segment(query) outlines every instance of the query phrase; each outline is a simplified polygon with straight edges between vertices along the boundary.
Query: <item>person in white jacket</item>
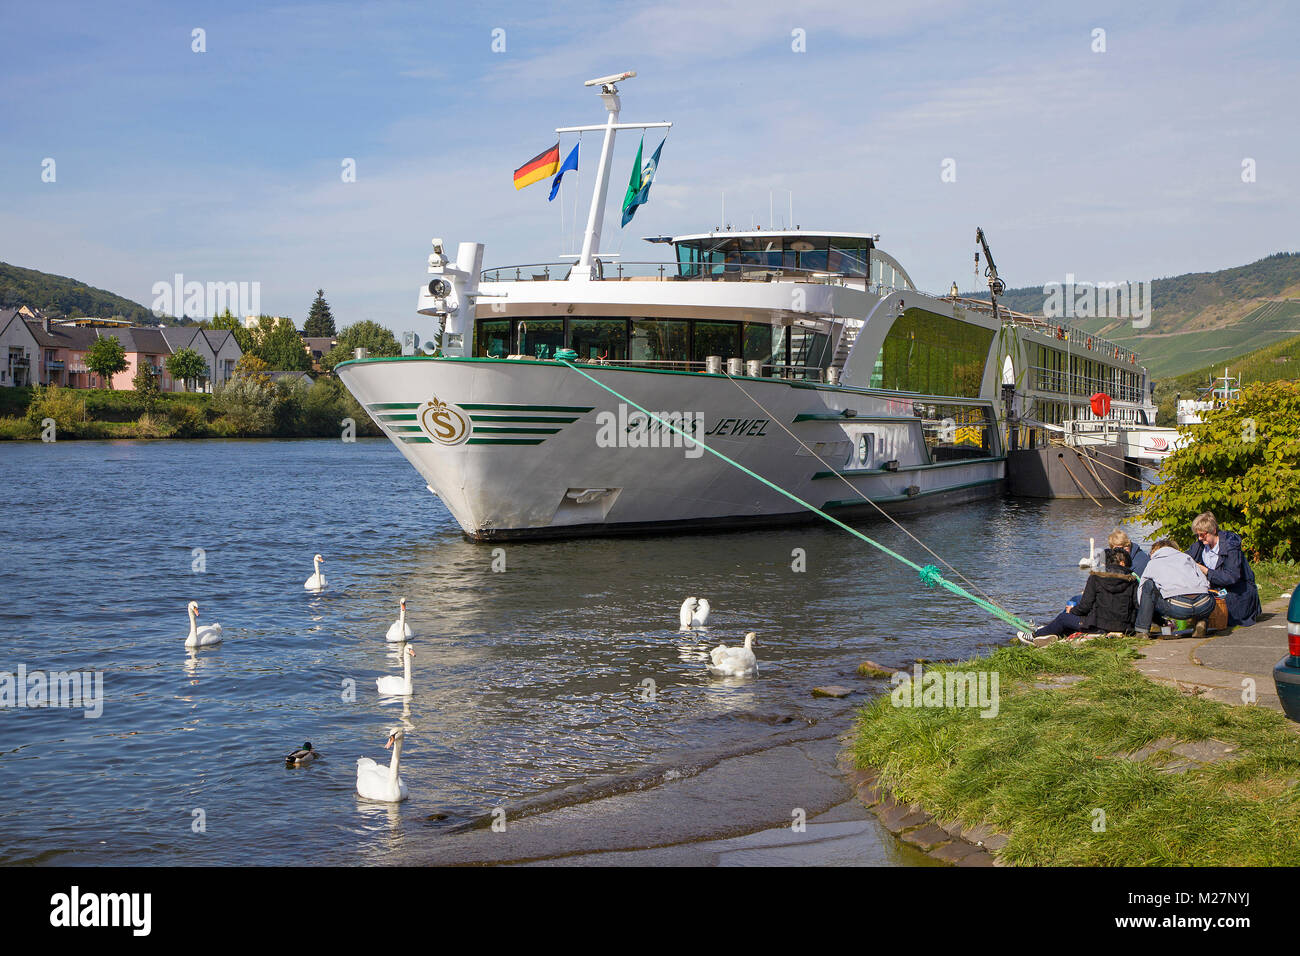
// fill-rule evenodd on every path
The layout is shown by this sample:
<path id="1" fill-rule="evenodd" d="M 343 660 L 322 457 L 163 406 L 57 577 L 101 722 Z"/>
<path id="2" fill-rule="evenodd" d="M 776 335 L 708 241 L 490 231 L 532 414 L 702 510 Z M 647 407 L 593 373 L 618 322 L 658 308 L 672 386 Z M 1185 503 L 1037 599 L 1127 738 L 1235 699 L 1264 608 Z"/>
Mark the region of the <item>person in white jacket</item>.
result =
<path id="1" fill-rule="evenodd" d="M 1150 558 L 1141 576 L 1139 587 L 1139 601 L 1135 624 L 1135 628 L 1140 636 L 1148 631 L 1155 615 L 1159 614 L 1166 619 L 1193 619 L 1196 637 L 1205 636 L 1206 621 L 1215 608 L 1215 596 L 1206 576 L 1192 558 L 1180 550 L 1172 540 L 1166 538 L 1152 543 Z"/>

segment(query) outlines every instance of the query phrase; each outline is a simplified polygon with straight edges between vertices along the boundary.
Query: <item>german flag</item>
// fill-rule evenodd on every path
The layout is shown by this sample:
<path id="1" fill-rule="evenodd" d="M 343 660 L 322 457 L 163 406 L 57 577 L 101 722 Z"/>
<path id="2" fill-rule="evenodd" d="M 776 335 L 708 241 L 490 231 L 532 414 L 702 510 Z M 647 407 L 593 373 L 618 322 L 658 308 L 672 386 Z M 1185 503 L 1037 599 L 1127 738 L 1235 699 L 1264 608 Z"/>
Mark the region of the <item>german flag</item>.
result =
<path id="1" fill-rule="evenodd" d="M 539 154 L 525 163 L 514 172 L 514 185 L 517 190 L 553 176 L 558 169 L 560 161 L 559 156 L 559 142 L 558 144 Z"/>

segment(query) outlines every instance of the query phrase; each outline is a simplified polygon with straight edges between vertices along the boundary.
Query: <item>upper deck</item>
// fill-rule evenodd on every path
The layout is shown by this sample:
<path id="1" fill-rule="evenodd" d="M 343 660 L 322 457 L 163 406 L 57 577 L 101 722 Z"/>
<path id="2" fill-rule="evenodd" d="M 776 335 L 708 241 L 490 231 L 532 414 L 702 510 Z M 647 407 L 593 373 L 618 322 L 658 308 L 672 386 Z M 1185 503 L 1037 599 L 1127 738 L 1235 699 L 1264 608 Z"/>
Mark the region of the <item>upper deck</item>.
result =
<path id="1" fill-rule="evenodd" d="M 845 286 L 882 295 L 894 290 L 915 291 L 916 287 L 901 263 L 875 246 L 879 234 L 757 229 L 745 232 L 727 230 L 674 237 L 647 237 L 646 242 L 672 244 L 675 260 L 665 261 L 625 261 L 612 256 L 594 258 L 592 271 L 579 270 L 574 263 L 556 262 L 534 263 L 494 267 L 483 270 L 479 279 L 484 282 L 537 281 L 656 281 L 791 282 Z"/>

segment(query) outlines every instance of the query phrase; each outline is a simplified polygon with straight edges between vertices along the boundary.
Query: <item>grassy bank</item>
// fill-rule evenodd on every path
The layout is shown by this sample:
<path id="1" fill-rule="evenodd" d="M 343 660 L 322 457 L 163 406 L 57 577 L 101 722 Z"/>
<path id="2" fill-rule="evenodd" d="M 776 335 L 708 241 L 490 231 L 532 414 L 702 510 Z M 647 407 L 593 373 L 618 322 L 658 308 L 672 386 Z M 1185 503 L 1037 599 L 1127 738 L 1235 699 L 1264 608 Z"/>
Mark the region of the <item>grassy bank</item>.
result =
<path id="1" fill-rule="evenodd" d="M 1300 562 L 1290 561 L 1261 561 L 1250 564 L 1256 576 L 1256 582 L 1262 604 L 1266 604 L 1300 584 Z"/>
<path id="2" fill-rule="evenodd" d="M 987 671 L 999 673 L 1000 707 L 995 717 L 983 718 L 975 708 L 895 707 L 887 694 L 861 712 L 852 749 L 859 766 L 877 768 L 899 802 L 918 801 L 938 819 L 990 824 L 1010 837 L 999 856 L 1010 863 L 1038 865 L 1300 865 L 1300 787 L 1300 739 L 1277 712 L 1251 707 L 1232 707 L 1185 695 L 1144 678 L 1130 664 L 1145 641 L 1129 639 L 1076 645 L 1057 644 L 1044 649 L 1003 648 L 986 657 L 933 669 L 937 671 Z M 1128 754 L 1163 737 L 1186 741 L 1218 740 L 1234 746 L 1237 759 L 1204 765 L 1181 773 L 1165 772 L 1161 759 L 1129 760 Z M 1084 675 L 1080 682 L 1041 690 L 1032 682 L 1065 674 Z M 1105 812 L 1105 830 L 1096 832 L 1097 809 Z"/>
<path id="3" fill-rule="evenodd" d="M 324 378 L 311 385 L 293 381 L 272 382 L 260 375 L 236 379 L 212 393 L 157 393 L 145 396 L 130 390 L 75 390 L 62 388 L 0 389 L 0 440 L 39 440 L 46 421 L 55 421 L 57 439 L 136 438 L 140 439 L 262 437 L 340 437 L 345 419 L 353 420 L 356 436 L 376 436 L 383 433 L 337 379 Z"/>

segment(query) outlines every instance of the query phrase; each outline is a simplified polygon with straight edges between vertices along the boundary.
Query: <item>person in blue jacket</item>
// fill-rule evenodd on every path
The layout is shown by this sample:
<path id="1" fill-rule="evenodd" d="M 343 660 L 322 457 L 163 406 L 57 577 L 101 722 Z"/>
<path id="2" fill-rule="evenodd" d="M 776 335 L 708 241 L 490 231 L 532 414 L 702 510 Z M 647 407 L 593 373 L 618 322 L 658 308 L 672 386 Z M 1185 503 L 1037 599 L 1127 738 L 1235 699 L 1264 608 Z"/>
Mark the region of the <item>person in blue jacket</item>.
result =
<path id="1" fill-rule="evenodd" d="M 1193 521 L 1191 527 L 1196 540 L 1187 552 L 1206 575 L 1212 588 L 1226 592 L 1224 598 L 1227 606 L 1230 625 L 1251 625 L 1262 611 L 1254 574 L 1243 552 L 1240 536 L 1232 531 L 1220 529 L 1213 512 L 1199 514 Z"/>

